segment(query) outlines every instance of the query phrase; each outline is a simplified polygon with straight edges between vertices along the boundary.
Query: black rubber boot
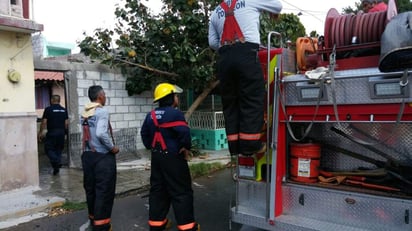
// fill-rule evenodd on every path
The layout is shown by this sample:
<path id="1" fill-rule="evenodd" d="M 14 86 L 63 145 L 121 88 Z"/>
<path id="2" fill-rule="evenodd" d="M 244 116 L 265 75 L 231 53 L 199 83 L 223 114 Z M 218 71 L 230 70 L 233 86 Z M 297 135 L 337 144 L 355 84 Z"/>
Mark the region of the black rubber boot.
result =
<path id="1" fill-rule="evenodd" d="M 183 230 L 186 231 L 200 231 L 200 224 L 196 223 L 193 228 L 188 230 Z"/>
<path id="2" fill-rule="evenodd" d="M 93 231 L 112 231 L 112 227 L 111 224 L 105 224 L 103 225 L 94 225 L 93 227 Z"/>
<path id="3" fill-rule="evenodd" d="M 150 227 L 150 231 L 163 231 L 170 230 L 172 226 L 172 223 L 170 219 L 168 219 L 166 223 L 162 226 L 156 227 L 152 226 Z"/>

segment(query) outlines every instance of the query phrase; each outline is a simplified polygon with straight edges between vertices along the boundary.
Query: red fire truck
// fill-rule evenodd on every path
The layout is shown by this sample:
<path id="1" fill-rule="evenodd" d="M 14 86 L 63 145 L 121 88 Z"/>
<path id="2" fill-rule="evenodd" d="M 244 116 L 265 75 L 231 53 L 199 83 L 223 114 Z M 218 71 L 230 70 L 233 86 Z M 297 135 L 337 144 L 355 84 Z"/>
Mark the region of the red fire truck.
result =
<path id="1" fill-rule="evenodd" d="M 235 176 L 236 194 L 230 213 L 230 221 L 266 230 L 289 230 L 358 231 L 362 230 L 385 231 L 393 230 L 412 231 L 412 99 L 410 82 L 412 75 L 412 41 L 412 12 L 397 14 L 395 3 L 390 0 L 387 11 L 344 16 L 332 8 L 328 13 L 325 24 L 325 34 L 317 39 L 301 38 L 296 42 L 296 50 L 285 48 L 271 48 L 270 42 L 272 37 L 281 36 L 276 31 L 268 35 L 268 47 L 259 53 L 266 73 L 267 91 L 266 127 L 263 137 L 269 143 L 267 152 L 250 156 L 238 156 Z M 398 41 L 398 47 L 390 47 L 390 41 Z"/>

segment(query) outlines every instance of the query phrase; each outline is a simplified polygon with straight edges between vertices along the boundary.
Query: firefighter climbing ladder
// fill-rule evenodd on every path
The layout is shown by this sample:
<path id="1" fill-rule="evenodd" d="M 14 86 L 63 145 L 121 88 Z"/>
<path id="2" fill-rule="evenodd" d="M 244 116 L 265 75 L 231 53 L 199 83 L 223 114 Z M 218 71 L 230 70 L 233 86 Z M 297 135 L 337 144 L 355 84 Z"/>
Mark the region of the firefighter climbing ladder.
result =
<path id="1" fill-rule="evenodd" d="M 245 206 L 244 202 L 248 203 L 251 202 L 253 207 L 259 212 L 264 211 L 263 218 L 260 222 L 265 223 L 274 219 L 275 214 L 273 205 L 275 201 L 274 196 L 271 192 L 275 191 L 276 184 L 271 183 L 270 176 L 275 176 L 276 166 L 271 164 L 272 158 L 276 158 L 277 136 L 277 126 L 279 106 L 277 104 L 279 95 L 278 88 L 278 82 L 280 79 L 281 53 L 281 49 L 271 50 L 271 41 L 274 37 L 278 37 L 282 48 L 282 41 L 281 34 L 277 32 L 269 32 L 267 39 L 267 54 L 266 61 L 262 64 L 262 68 L 266 65 L 266 98 L 265 121 L 266 125 L 265 130 L 261 133 L 265 136 L 264 141 L 267 145 L 266 153 L 257 157 L 237 157 L 237 171 L 234 177 L 235 181 L 235 205 L 232 209 L 234 213 L 232 215 L 234 219 L 243 219 L 242 215 L 238 214 L 239 209 L 247 209 L 251 204 Z M 242 187 L 251 188 L 255 188 L 255 192 L 264 192 L 256 195 L 243 195 Z M 255 200 L 248 196 L 256 196 L 261 198 Z M 257 201 L 263 201 L 264 203 L 253 205 Z M 266 164 L 266 168 L 262 167 Z M 263 57 L 260 57 L 262 62 Z"/>

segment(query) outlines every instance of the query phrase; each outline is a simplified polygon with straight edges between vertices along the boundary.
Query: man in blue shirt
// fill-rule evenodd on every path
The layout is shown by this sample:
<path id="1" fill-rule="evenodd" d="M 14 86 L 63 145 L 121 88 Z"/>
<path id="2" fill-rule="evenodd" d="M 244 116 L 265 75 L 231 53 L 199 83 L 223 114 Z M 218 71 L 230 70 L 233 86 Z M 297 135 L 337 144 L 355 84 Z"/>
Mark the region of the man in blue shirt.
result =
<path id="1" fill-rule="evenodd" d="M 114 143 L 113 135 L 109 119 L 109 114 L 106 108 L 104 108 L 106 101 L 106 96 L 102 86 L 95 85 L 88 88 L 88 96 L 91 102 L 86 104 L 81 116 L 83 131 L 83 153 L 81 157 L 83 170 L 83 184 L 85 191 L 90 223 L 94 231 L 108 231 L 112 230 L 111 221 L 111 214 L 114 201 L 117 175 L 116 162 L 115 154 L 119 153 L 119 149 Z"/>
<path id="2" fill-rule="evenodd" d="M 51 100 L 51 105 L 45 108 L 42 119 L 38 136 L 39 141 L 42 141 L 44 137 L 46 138 L 44 144 L 45 153 L 48 157 L 53 168 L 53 175 L 57 175 L 61 166 L 61 160 L 62 152 L 64 148 L 65 138 L 66 131 L 68 127 L 68 114 L 66 109 L 60 105 L 60 95 L 52 95 Z M 44 133 L 47 126 L 47 133 L 45 136 Z"/>

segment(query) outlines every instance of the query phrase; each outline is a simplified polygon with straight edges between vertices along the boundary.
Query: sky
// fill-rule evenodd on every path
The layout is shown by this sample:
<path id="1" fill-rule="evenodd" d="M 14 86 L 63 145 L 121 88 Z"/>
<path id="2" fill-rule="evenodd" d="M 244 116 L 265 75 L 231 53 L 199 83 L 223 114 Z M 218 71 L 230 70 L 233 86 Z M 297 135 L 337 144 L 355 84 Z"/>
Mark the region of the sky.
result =
<path id="1" fill-rule="evenodd" d="M 42 35 L 50 42 L 56 42 L 76 45 L 76 41 L 80 41 L 84 38 L 83 33 L 84 31 L 90 36 L 96 28 L 113 28 L 116 17 L 114 16 L 115 5 L 121 2 L 120 0 L 31 0 L 33 8 L 33 20 L 40 24 L 43 24 L 44 28 Z M 285 1 L 281 0 L 283 7 L 282 13 L 292 13 L 297 14 L 301 11 L 300 20 L 305 27 L 308 34 L 315 29 L 319 34 L 323 35 L 324 23 L 327 13 L 331 8 L 336 8 L 340 13 L 344 7 L 351 6 L 353 7 L 358 0 L 287 0 Z M 160 0 L 149 0 L 147 4 L 154 9 L 160 9 Z"/>

